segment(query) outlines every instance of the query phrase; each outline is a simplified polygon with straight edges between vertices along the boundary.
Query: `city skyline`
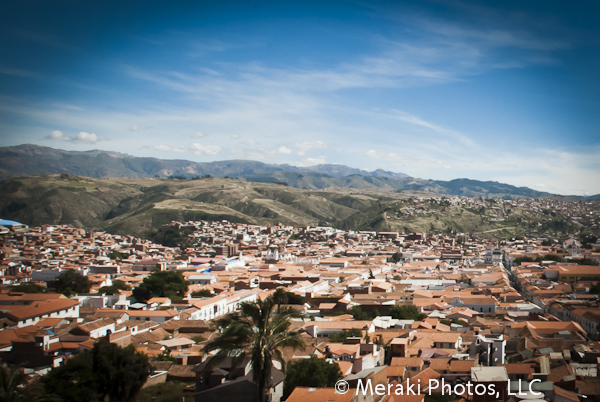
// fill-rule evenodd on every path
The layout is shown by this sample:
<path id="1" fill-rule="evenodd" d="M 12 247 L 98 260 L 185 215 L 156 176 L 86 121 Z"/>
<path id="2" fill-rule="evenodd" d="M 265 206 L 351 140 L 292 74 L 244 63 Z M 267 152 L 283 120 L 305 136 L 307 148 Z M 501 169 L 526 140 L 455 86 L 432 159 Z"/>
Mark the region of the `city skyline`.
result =
<path id="1" fill-rule="evenodd" d="M 449 180 L 459 178 L 496 181 L 559 194 L 588 195 L 600 193 L 599 33 L 596 23 L 600 7 L 592 2 L 572 6 L 558 2 L 405 2 L 260 3 L 224 2 L 219 4 L 118 2 L 27 2 L 6 5 L 0 28 L 5 40 L 0 46 L 5 56 L 0 63 L 0 146 L 30 143 L 70 150 L 100 149 L 165 159 L 185 159 L 202 162 L 237 159 L 304 166 L 333 162 L 371 171 L 379 168 L 425 179 Z"/>

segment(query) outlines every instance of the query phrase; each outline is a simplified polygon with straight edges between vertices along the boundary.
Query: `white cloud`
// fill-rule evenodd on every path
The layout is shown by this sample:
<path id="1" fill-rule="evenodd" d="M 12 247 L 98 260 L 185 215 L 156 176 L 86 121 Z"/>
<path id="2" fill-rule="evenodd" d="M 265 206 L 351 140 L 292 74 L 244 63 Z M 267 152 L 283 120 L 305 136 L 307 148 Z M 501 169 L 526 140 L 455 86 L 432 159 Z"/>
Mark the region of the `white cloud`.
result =
<path id="1" fill-rule="evenodd" d="M 292 150 L 284 146 L 280 146 L 277 151 L 280 154 L 291 154 L 292 152 Z"/>
<path id="2" fill-rule="evenodd" d="M 72 137 L 63 133 L 62 131 L 58 130 L 54 130 L 46 138 L 51 140 L 58 141 L 66 141 L 78 143 L 95 143 L 104 140 L 104 137 L 96 135 L 95 133 L 79 132 L 76 137 Z"/>
<path id="3" fill-rule="evenodd" d="M 71 137 L 67 135 L 65 135 L 62 131 L 58 130 L 55 130 L 51 132 L 47 138 L 51 140 L 60 141 L 71 141 Z"/>
<path id="4" fill-rule="evenodd" d="M 202 132 L 197 131 L 199 132 L 195 132 L 190 135 L 193 138 L 201 138 L 206 136 L 206 134 Z"/>
<path id="5" fill-rule="evenodd" d="M 317 158 L 306 158 L 298 162 L 287 162 L 290 164 L 295 166 L 304 167 L 308 167 L 327 163 L 326 157 L 325 156 L 321 156 Z"/>
<path id="6" fill-rule="evenodd" d="M 308 151 L 316 149 L 323 149 L 327 148 L 327 145 L 321 141 L 314 141 L 316 142 L 311 142 L 295 143 L 293 146 L 299 149 L 297 150 L 298 155 L 305 155 Z"/>
<path id="7" fill-rule="evenodd" d="M 104 140 L 103 136 L 99 136 L 94 133 L 82 132 L 80 132 L 76 137 L 72 139 L 73 142 L 90 143 L 96 143 L 96 142 Z"/>
<path id="8" fill-rule="evenodd" d="M 172 147 L 167 145 L 159 144 L 160 145 L 148 146 L 142 147 L 145 149 L 151 149 L 160 151 L 171 152 L 183 153 L 188 151 L 189 150 L 185 147 Z"/>
<path id="9" fill-rule="evenodd" d="M 235 139 L 239 139 L 240 137 L 240 136 L 235 134 L 230 136 L 232 137 L 230 138 Z"/>
<path id="10" fill-rule="evenodd" d="M 220 152 L 221 150 L 220 146 L 214 145 L 204 145 L 197 143 L 193 143 L 191 147 L 192 152 L 197 155 L 214 155 Z"/>
<path id="11" fill-rule="evenodd" d="M 394 153 L 379 152 L 372 149 L 365 153 L 365 156 L 378 159 L 393 159 L 400 158 L 399 156 Z"/>
<path id="12" fill-rule="evenodd" d="M 326 159 L 323 157 L 319 158 L 307 158 L 303 161 L 312 165 L 316 165 L 323 164 L 327 163 Z"/>
<path id="13" fill-rule="evenodd" d="M 418 117 L 405 112 L 395 110 L 394 112 L 397 118 L 402 121 L 410 124 L 423 127 L 431 130 L 440 134 L 449 136 L 460 141 L 465 145 L 474 146 L 475 144 L 472 140 L 465 135 L 457 131 L 446 128 L 440 126 L 424 120 Z"/>
<path id="14" fill-rule="evenodd" d="M 140 132 L 148 130 L 154 128 L 137 124 L 136 124 L 129 126 L 129 130 L 133 132 Z"/>

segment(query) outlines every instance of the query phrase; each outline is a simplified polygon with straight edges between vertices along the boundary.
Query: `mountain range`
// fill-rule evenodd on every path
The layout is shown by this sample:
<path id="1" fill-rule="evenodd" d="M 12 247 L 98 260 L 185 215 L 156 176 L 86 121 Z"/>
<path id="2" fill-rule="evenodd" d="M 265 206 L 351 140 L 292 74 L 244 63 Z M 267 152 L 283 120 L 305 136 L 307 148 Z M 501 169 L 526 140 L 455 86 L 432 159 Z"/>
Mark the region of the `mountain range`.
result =
<path id="1" fill-rule="evenodd" d="M 71 174 L 96 178 L 163 178 L 172 177 L 186 179 L 205 176 L 220 177 L 233 177 L 250 182 L 269 183 L 279 183 L 302 189 L 323 189 L 341 187 L 355 189 L 374 189 L 400 192 L 408 190 L 421 191 L 444 195 L 456 195 L 472 197 L 534 198 L 552 195 L 524 187 L 517 187 L 492 181 L 481 181 L 466 179 L 458 179 L 449 181 L 429 180 L 413 178 L 403 173 L 397 173 L 379 169 L 371 172 L 336 164 L 324 164 L 308 167 L 297 167 L 286 164 L 278 165 L 246 160 L 231 160 L 202 163 L 184 160 L 169 160 L 147 157 L 137 157 L 117 152 L 97 150 L 85 151 L 68 151 L 35 145 L 26 144 L 17 146 L 0 148 L 0 180 L 23 176 L 41 174 Z"/>

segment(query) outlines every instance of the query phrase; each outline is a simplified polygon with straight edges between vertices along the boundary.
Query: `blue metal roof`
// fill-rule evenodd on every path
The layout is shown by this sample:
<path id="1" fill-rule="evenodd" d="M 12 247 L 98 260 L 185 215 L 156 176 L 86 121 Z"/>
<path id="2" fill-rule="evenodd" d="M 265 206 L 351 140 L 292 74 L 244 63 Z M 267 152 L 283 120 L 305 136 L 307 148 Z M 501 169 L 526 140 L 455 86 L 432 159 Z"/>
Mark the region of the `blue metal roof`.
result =
<path id="1" fill-rule="evenodd" d="M 2 226 L 6 226 L 23 225 L 20 223 L 15 221 L 9 220 L 0 219 L 0 225 Z"/>

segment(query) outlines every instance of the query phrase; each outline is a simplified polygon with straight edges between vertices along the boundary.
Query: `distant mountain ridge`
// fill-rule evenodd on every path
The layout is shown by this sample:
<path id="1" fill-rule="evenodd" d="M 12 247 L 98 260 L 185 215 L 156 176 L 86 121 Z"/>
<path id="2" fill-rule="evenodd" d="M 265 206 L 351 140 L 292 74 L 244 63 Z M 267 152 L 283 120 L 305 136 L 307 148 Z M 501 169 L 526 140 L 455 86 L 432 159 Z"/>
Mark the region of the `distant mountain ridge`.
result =
<path id="1" fill-rule="evenodd" d="M 293 187 L 309 189 L 322 189 L 334 187 L 344 187 L 358 189 L 381 189 L 393 191 L 418 190 L 445 195 L 456 195 L 472 197 L 494 197 L 529 198 L 547 196 L 552 194 L 496 182 L 465 179 L 458 179 L 450 181 L 438 181 L 413 178 L 403 173 L 390 172 L 380 169 L 371 172 L 336 164 L 324 164 L 308 167 L 297 167 L 286 164 L 278 165 L 246 160 L 232 160 L 203 163 L 184 160 L 166 160 L 148 157 L 137 157 L 117 152 L 97 150 L 85 151 L 68 151 L 35 145 L 24 145 L 0 148 L 0 180 L 21 176 L 41 174 L 58 174 L 62 173 L 99 178 L 119 177 L 140 178 L 167 177 L 172 176 L 190 178 L 197 176 L 230 177 L 242 178 L 246 181 L 268 183 L 274 182 L 283 183 Z"/>
<path id="2" fill-rule="evenodd" d="M 336 164 L 323 164 L 307 167 L 298 167 L 286 164 L 278 165 L 246 160 L 232 160 L 204 163 L 185 160 L 168 160 L 149 157 L 137 157 L 117 152 L 97 150 L 83 151 L 68 151 L 29 144 L 0 148 L 0 180 L 23 175 L 66 173 L 99 178 L 104 177 L 154 177 L 155 175 L 192 177 L 196 175 L 227 176 L 241 177 L 276 172 L 298 172 L 323 174 L 335 178 L 340 178 L 352 175 L 368 176 L 397 179 L 408 178 L 406 174 L 386 171 L 379 169 L 371 172 Z"/>

